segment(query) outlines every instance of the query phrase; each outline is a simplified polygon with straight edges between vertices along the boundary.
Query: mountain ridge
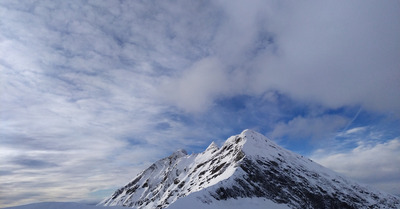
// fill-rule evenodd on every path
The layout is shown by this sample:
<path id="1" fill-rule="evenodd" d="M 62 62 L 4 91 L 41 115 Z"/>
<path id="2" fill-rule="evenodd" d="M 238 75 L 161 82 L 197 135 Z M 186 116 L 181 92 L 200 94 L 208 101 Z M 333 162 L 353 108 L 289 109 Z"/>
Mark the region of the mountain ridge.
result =
<path id="1" fill-rule="evenodd" d="M 241 198 L 265 198 L 277 204 L 286 205 L 291 208 L 400 208 L 399 198 L 360 185 L 304 157 L 283 148 L 264 136 L 254 131 L 246 129 L 240 134 L 228 138 L 220 148 L 214 143 L 210 144 L 204 152 L 190 155 L 185 150 L 179 150 L 167 157 L 156 162 L 130 182 L 99 204 L 106 206 L 124 206 L 141 209 L 154 208 L 166 208 L 178 200 L 187 196 L 199 194 L 195 199 L 200 200 L 206 205 L 218 201 Z"/>

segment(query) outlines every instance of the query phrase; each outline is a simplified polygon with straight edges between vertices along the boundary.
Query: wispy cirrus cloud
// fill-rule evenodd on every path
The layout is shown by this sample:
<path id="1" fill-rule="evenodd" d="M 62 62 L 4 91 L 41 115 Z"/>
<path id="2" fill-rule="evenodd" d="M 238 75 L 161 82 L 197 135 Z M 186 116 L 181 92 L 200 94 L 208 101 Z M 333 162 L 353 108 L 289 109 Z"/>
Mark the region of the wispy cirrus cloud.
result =
<path id="1" fill-rule="evenodd" d="M 323 116 L 309 117 L 303 117 L 299 116 L 287 122 L 283 122 L 277 123 L 273 130 L 270 134 L 270 137 L 278 139 L 282 137 L 288 137 L 296 139 L 302 139 L 306 138 L 309 139 L 318 140 L 335 137 L 333 136 L 328 136 L 336 132 L 345 126 L 349 118 L 335 115 L 321 115 Z"/>
<path id="2" fill-rule="evenodd" d="M 123 184 L 144 166 L 178 148 L 195 143 L 191 140 L 180 140 L 191 130 L 179 121 L 163 117 L 164 113 L 169 107 L 158 101 L 157 85 L 164 76 L 170 74 L 180 66 L 188 62 L 189 58 L 171 52 L 176 45 L 188 52 L 188 48 L 180 46 L 181 42 L 171 43 L 164 35 L 165 26 L 173 23 L 176 18 L 169 13 L 164 17 L 153 18 L 153 13 L 160 13 L 159 8 L 149 8 L 146 4 L 124 5 L 102 2 L 60 2 L 40 1 L 42 2 L 2 2 L 1 7 L 2 12 L 1 55 L 2 90 L 1 126 L 2 162 L 0 168 L 3 175 L 1 182 L 3 191 L 8 191 L 12 188 L 19 188 L 3 194 L 2 205 L 19 204 L 34 201 L 56 200 L 60 201 L 65 199 L 78 200 L 85 199 L 89 193 Z M 165 123 L 164 127 L 183 128 L 178 133 L 159 126 L 160 122 Z M 36 191 L 31 194 L 23 193 L 24 190 Z M 122 11 L 126 9 L 134 9 L 134 13 Z M 67 182 L 79 182 L 77 186 Z"/>
<path id="3" fill-rule="evenodd" d="M 359 134 L 361 132 L 363 132 L 367 130 L 369 128 L 367 127 L 354 127 L 356 128 L 352 128 L 339 133 L 338 134 L 337 136 L 340 137 L 345 137 L 350 135 Z"/>

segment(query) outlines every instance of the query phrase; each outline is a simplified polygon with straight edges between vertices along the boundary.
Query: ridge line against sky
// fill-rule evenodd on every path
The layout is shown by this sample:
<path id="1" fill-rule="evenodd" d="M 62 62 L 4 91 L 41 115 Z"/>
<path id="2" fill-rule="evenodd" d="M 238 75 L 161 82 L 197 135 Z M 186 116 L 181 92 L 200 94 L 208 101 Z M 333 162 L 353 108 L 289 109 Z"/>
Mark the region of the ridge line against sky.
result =
<path id="1" fill-rule="evenodd" d="M 240 1 L 93 1 L 89 0 L 57 1 L 44 0 L 34 1 L 2 0 L 0 4 L 0 207 L 43 201 L 98 201 L 129 180 L 151 163 L 181 148 L 194 153 L 202 151 L 213 141 L 220 144 L 227 138 L 249 128 L 260 132 L 286 148 L 309 157 L 362 183 L 366 183 L 393 194 L 400 194 L 400 56 L 400 2 L 395 0 L 381 1 L 364 0 L 356 1 L 249 1 L 245 4 Z M 371 172 L 370 164 L 378 168 Z"/>

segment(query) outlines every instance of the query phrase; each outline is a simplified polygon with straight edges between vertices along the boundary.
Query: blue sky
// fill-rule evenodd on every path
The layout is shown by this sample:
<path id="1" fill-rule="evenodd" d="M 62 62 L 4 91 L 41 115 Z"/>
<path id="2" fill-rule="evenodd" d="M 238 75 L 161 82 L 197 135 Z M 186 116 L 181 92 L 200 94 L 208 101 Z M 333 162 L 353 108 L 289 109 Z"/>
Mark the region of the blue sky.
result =
<path id="1" fill-rule="evenodd" d="M 212 141 L 220 144 L 229 137 L 249 128 L 260 132 L 288 149 L 309 157 L 322 164 L 354 179 L 394 194 L 400 194 L 400 24 L 400 3 L 394 0 L 382 1 L 245 1 L 148 1 L 28 1 L 2 0 L 0 6 L 0 207 L 43 201 L 97 201 L 131 179 L 146 166 L 180 148 L 184 148 L 190 153 L 202 152 Z"/>

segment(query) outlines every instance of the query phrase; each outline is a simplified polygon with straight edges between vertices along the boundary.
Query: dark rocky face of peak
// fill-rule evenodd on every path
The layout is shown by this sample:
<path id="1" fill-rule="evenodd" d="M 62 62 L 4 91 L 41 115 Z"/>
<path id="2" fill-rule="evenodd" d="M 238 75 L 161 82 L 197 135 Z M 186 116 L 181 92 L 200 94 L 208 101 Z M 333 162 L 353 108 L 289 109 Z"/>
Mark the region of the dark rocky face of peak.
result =
<path id="1" fill-rule="evenodd" d="M 183 150 L 178 150 L 168 157 L 158 161 L 142 172 L 133 180 L 123 187 L 119 189 L 110 197 L 99 204 L 106 206 L 118 205 L 141 209 L 160 208 L 165 208 L 178 199 L 199 191 L 207 191 L 208 197 L 198 197 L 198 199 L 207 199 L 203 202 L 223 200 L 241 197 L 261 197 L 269 199 L 277 203 L 285 204 L 292 208 L 342 208 L 346 209 L 361 208 L 400 208 L 400 200 L 396 197 L 363 187 L 315 163 L 308 159 L 280 147 L 270 140 L 258 133 L 250 130 L 245 130 L 239 135 L 230 137 L 220 149 L 213 143 L 202 153 L 189 155 Z"/>
<path id="2" fill-rule="evenodd" d="M 310 185 L 308 178 L 313 178 L 317 181 L 318 175 L 315 173 L 311 173 L 307 176 L 296 174 L 287 170 L 282 170 L 278 162 L 272 161 L 261 161 L 255 162 L 245 158 L 239 167 L 244 171 L 243 175 L 237 178 L 234 178 L 234 183 L 227 187 L 222 186 L 217 188 L 211 195 L 218 200 L 225 200 L 230 198 L 249 197 L 265 197 L 272 200 L 277 203 L 282 204 L 286 204 L 294 208 L 330 208 L 353 209 L 359 208 L 365 200 L 356 195 L 350 199 L 353 201 L 347 202 L 344 194 L 339 189 L 335 195 L 331 195 L 321 187 L 317 187 L 315 188 Z M 294 176 L 298 180 L 293 180 Z"/>

